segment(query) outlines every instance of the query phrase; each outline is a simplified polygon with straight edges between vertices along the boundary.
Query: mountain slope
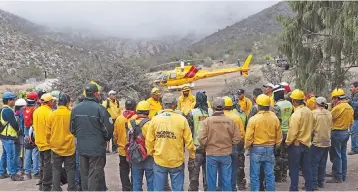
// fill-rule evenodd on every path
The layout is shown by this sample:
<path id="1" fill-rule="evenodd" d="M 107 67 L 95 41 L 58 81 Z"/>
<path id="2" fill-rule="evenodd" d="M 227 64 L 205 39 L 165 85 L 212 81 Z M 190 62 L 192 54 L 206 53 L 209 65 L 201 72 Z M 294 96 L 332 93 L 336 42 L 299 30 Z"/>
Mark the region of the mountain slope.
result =
<path id="1" fill-rule="evenodd" d="M 208 56 L 214 59 L 222 59 L 227 60 L 230 62 L 234 62 L 238 57 L 242 58 L 252 51 L 256 51 L 255 55 L 260 57 L 266 54 L 275 54 L 277 51 L 277 47 L 275 42 L 277 39 L 277 34 L 282 30 L 280 25 L 276 20 L 277 15 L 283 15 L 287 16 L 293 15 L 293 13 L 286 2 L 280 2 L 262 11 L 223 29 L 205 38 L 191 46 L 189 50 L 200 56 Z"/>
<path id="2" fill-rule="evenodd" d="M 44 71 L 51 76 L 57 76 L 61 71 L 72 68 L 79 63 L 86 63 L 99 62 L 103 63 L 113 61 L 127 61 L 133 58 L 141 58 L 158 54 L 164 51 L 171 49 L 172 45 L 167 45 L 161 41 L 138 41 L 108 37 L 95 38 L 75 33 L 66 34 L 57 32 L 51 29 L 41 26 L 35 24 L 13 14 L 0 10 L 0 82 L 7 83 L 17 83 L 22 82 L 26 79 L 32 77 L 41 78 Z"/>

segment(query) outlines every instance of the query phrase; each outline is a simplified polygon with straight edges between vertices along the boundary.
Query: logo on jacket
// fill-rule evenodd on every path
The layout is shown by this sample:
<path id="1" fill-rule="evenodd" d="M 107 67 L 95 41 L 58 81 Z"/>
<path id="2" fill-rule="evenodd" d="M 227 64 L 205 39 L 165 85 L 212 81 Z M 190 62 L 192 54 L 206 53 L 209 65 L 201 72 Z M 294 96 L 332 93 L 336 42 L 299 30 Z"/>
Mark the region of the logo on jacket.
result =
<path id="1" fill-rule="evenodd" d="M 111 117 L 110 116 L 109 121 L 112 125 L 113 123 L 113 121 Z"/>

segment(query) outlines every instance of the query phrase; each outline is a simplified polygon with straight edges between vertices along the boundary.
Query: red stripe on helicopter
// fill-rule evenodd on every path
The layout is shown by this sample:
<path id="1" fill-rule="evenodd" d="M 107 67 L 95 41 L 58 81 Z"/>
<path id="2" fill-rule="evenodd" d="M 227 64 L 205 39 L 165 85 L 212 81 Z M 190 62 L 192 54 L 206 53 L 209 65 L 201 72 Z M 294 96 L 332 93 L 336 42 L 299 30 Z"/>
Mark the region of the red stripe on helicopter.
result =
<path id="1" fill-rule="evenodd" d="M 184 78 L 193 78 L 199 70 L 200 69 L 198 69 L 194 66 L 192 66 L 189 71 L 185 74 Z"/>

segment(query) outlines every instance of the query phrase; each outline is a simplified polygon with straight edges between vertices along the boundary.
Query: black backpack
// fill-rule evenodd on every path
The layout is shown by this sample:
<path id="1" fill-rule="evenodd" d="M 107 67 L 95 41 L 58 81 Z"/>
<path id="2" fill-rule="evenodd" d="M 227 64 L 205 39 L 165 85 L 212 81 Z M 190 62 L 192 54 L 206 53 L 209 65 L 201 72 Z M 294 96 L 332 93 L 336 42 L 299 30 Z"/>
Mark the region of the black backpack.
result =
<path id="1" fill-rule="evenodd" d="M 7 124 L 2 124 L 1 120 L 0 122 L 0 133 L 8 126 L 9 122 L 5 123 Z M 0 119 L 2 119 L 2 113 L 4 108 L 1 108 L 0 111 L 0 115 L 1 115 Z"/>

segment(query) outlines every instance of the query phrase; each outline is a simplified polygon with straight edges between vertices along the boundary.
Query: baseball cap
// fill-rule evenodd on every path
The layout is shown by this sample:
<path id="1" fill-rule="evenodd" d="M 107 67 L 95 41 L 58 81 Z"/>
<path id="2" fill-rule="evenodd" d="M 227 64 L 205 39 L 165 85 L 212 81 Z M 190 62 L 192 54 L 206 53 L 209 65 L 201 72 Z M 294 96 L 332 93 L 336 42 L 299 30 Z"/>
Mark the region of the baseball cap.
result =
<path id="1" fill-rule="evenodd" d="M 109 95 L 116 95 L 117 94 L 116 91 L 112 90 L 110 90 L 108 94 Z"/>
<path id="2" fill-rule="evenodd" d="M 41 100 L 45 102 L 47 102 L 51 100 L 56 100 L 56 97 L 54 97 L 49 93 L 45 93 L 47 94 L 43 94 L 41 97 Z"/>
<path id="3" fill-rule="evenodd" d="M 245 92 L 245 90 L 243 89 L 238 89 L 237 94 L 244 94 Z"/>
<path id="4" fill-rule="evenodd" d="M 273 88 L 276 86 L 271 83 L 266 83 L 268 84 L 263 85 L 263 87 L 268 88 L 268 87 Z"/>
<path id="5" fill-rule="evenodd" d="M 162 100 L 163 104 L 171 104 L 176 103 L 176 96 L 174 94 L 170 93 L 166 93 L 165 95 L 164 93 Z"/>
<path id="6" fill-rule="evenodd" d="M 316 98 L 316 103 L 322 106 L 326 105 L 327 104 L 327 100 L 323 97 L 320 97 Z"/>
<path id="7" fill-rule="evenodd" d="M 214 99 L 213 104 L 213 108 L 217 110 L 222 110 L 224 107 L 225 103 L 223 98 L 218 97 Z"/>

